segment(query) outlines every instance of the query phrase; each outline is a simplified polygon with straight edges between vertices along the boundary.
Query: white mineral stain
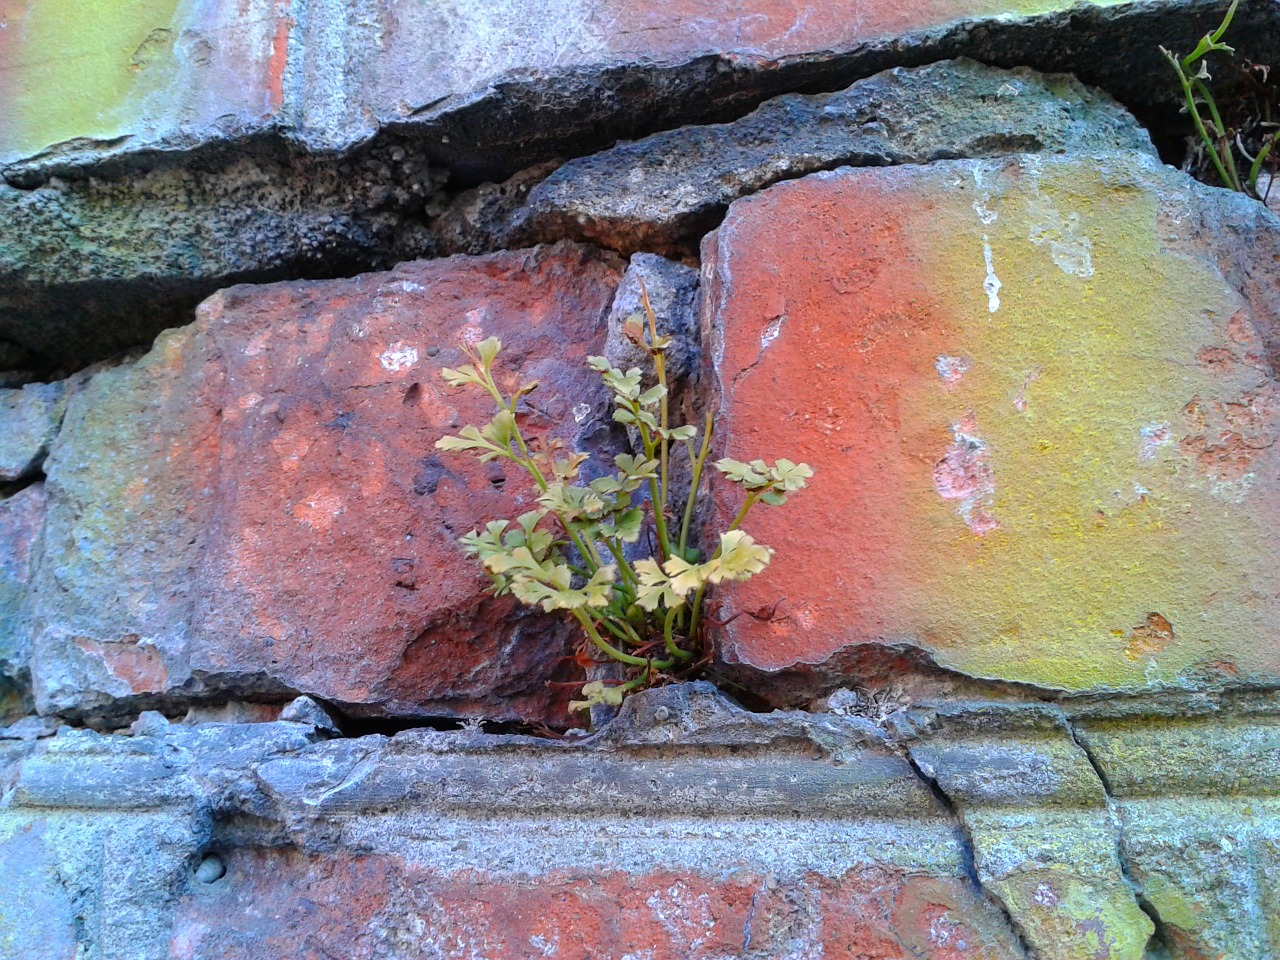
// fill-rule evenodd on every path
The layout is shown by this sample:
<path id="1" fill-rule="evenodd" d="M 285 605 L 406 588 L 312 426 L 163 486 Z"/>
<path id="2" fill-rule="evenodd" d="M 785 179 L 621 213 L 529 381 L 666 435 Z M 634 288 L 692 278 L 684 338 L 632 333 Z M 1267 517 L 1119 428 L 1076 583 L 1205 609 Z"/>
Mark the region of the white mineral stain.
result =
<path id="1" fill-rule="evenodd" d="M 576 423 L 582 423 L 591 412 L 591 408 L 589 404 L 585 403 L 580 403 L 573 408 L 573 415 Z"/>
<path id="2" fill-rule="evenodd" d="M 986 268 L 986 277 L 983 283 L 983 288 L 987 295 L 989 312 L 994 313 L 999 309 L 1000 305 L 999 291 L 1002 285 L 994 270 L 992 251 L 988 235 L 984 234 L 983 239 L 984 260 Z"/>
<path id="3" fill-rule="evenodd" d="M 419 361 L 419 354 L 417 348 L 409 344 L 397 341 L 380 355 L 379 359 L 383 368 L 391 372 L 398 372 L 412 367 Z"/>
<path id="4" fill-rule="evenodd" d="M 1065 273 L 1085 280 L 1095 275 L 1091 257 L 1093 247 L 1090 238 L 1083 234 L 1081 216 L 1075 212 L 1063 215 L 1051 197 L 1040 191 L 1038 158 L 1034 158 L 1027 164 L 1034 192 L 1028 206 L 1029 223 L 1028 239 L 1038 247 L 1048 247 L 1052 261 Z"/>
<path id="5" fill-rule="evenodd" d="M 784 322 L 787 317 L 784 315 L 779 315 L 769 322 L 765 327 L 761 334 L 760 341 L 762 350 L 766 348 L 779 337 Z"/>

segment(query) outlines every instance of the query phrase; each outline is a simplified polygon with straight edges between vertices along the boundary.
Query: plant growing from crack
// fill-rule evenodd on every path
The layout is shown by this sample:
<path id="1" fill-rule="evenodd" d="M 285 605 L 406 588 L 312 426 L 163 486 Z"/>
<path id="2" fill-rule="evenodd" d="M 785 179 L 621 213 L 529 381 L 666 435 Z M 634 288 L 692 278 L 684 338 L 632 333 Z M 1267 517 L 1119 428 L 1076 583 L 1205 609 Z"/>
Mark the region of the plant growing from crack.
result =
<path id="1" fill-rule="evenodd" d="M 693 543 L 695 506 L 709 452 L 713 421 L 707 414 L 700 442 L 696 426 L 670 427 L 665 355 L 672 339 L 657 334 L 655 314 L 642 288 L 643 313 L 630 318 L 623 329 L 628 339 L 651 358 L 657 382 L 646 387 L 639 367 L 622 372 L 601 356 L 587 358 L 613 396 L 613 421 L 636 430 L 641 450 L 614 457 L 614 473 L 583 483 L 580 472 L 589 455 L 565 449 L 560 441 L 538 442 L 524 435 L 519 422 L 521 400 L 539 386 L 533 380 L 507 396 L 495 382 L 493 368 L 502 346 L 496 337 L 462 348 L 470 363 L 441 373 L 447 384 L 486 391 L 498 409 L 485 427 L 469 425 L 437 442 L 438 449 L 473 452 L 481 462 L 506 459 L 527 472 L 538 489 L 538 507 L 511 521 L 497 520 L 459 539 L 467 553 L 478 559 L 492 580 L 492 590 L 548 612 L 563 611 L 576 620 L 595 654 L 622 665 L 625 680 L 609 686 L 601 680 L 583 685 L 584 698 L 570 705 L 577 710 L 600 704 L 618 705 L 628 693 L 669 680 L 690 678 L 707 665 L 708 640 L 704 604 L 708 589 L 722 582 L 747 579 L 765 569 L 773 552 L 740 528 L 755 505 L 780 506 L 814 474 L 806 464 L 780 459 L 773 464 L 722 459 L 712 464 L 721 475 L 744 490 L 744 502 L 707 557 Z M 673 454 L 682 447 L 691 465 L 691 479 L 683 511 L 677 523 L 670 480 Z"/>
<path id="2" fill-rule="evenodd" d="M 1227 122 L 1207 83 L 1212 77 L 1208 69 L 1208 57 L 1216 52 L 1234 55 L 1234 48 L 1222 42 L 1236 12 L 1240 0 L 1233 0 L 1218 28 L 1201 38 L 1194 50 L 1186 58 L 1180 58 L 1162 45 L 1159 49 L 1176 73 L 1184 102 L 1184 109 L 1190 117 L 1202 151 L 1224 186 L 1265 202 L 1275 179 L 1274 175 L 1268 179 L 1266 190 L 1259 192 L 1259 181 L 1280 136 L 1280 116 L 1272 111 L 1280 109 L 1280 103 L 1272 103 L 1266 92 L 1269 79 L 1269 68 L 1253 66 L 1261 72 L 1261 109 L 1247 112 L 1245 117 L 1235 124 Z M 1241 161 L 1248 166 L 1247 173 L 1241 175 Z"/>

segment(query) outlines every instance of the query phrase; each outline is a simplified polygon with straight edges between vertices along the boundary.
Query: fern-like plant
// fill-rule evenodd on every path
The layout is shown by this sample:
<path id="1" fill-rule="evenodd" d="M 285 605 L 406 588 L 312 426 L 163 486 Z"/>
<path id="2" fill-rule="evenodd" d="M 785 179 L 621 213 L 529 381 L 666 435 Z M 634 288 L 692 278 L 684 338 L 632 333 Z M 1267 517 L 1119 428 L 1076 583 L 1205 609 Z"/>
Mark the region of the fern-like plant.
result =
<path id="1" fill-rule="evenodd" d="M 645 313 L 632 316 L 623 327 L 627 338 L 651 357 L 656 381 L 647 386 L 641 369 L 618 370 L 604 357 L 587 358 L 613 396 L 613 420 L 634 430 L 640 441 L 638 452 L 614 457 L 614 473 L 583 483 L 581 470 L 589 455 L 523 435 L 520 423 L 520 401 L 538 387 L 537 381 L 525 383 L 508 396 L 496 385 L 493 370 L 502 345 L 495 337 L 462 349 L 470 363 L 441 372 L 448 385 L 483 390 L 493 399 L 497 412 L 484 427 L 469 425 L 437 442 L 438 449 L 471 452 L 483 462 L 505 459 L 527 472 L 538 489 L 538 508 L 511 521 L 498 519 L 460 539 L 464 549 L 485 567 L 497 596 L 509 594 L 548 613 L 562 611 L 577 620 L 596 655 L 622 664 L 626 678 L 613 684 L 586 682 L 574 709 L 621 702 L 628 693 L 669 680 L 693 676 L 706 665 L 708 646 L 703 605 L 708 588 L 724 581 L 744 580 L 765 569 L 773 553 L 740 528 L 755 504 L 780 506 L 814 474 L 805 463 L 720 460 L 713 465 L 725 479 L 744 488 L 744 502 L 707 557 L 693 542 L 696 502 L 710 448 L 712 417 L 707 414 L 699 442 L 697 426 L 670 427 L 665 354 L 672 340 L 658 336 L 653 308 L 642 289 Z M 672 512 L 671 466 L 678 449 L 690 460 L 690 485 L 679 522 Z"/>
<path id="2" fill-rule="evenodd" d="M 1208 68 L 1208 56 L 1217 53 L 1234 54 L 1234 48 L 1222 42 L 1236 12 L 1240 0 L 1233 0 L 1218 28 L 1201 38 L 1193 51 L 1183 59 L 1161 45 L 1160 51 L 1176 73 L 1186 111 L 1193 125 L 1201 147 L 1223 186 L 1266 202 L 1271 180 L 1263 193 L 1259 193 L 1259 179 L 1280 137 L 1277 125 L 1270 117 L 1255 117 L 1244 126 L 1254 126 L 1252 131 L 1235 129 L 1226 122 L 1207 84 L 1212 78 Z M 1255 153 L 1250 154 L 1245 144 L 1245 133 L 1250 133 L 1256 141 Z M 1242 176 L 1240 169 L 1242 165 L 1247 169 Z"/>

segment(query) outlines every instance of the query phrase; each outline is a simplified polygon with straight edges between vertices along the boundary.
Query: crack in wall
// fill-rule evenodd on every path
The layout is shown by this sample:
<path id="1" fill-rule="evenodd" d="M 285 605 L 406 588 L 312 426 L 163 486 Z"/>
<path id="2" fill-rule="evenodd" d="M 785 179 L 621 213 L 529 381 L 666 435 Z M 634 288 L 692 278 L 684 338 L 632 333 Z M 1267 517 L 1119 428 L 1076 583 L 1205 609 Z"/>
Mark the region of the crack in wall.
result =
<path id="1" fill-rule="evenodd" d="M 1104 792 L 1109 816 L 1115 838 L 1115 853 L 1122 877 L 1131 891 L 1137 906 L 1152 922 L 1154 929 L 1144 952 L 1144 957 L 1159 960 L 1166 955 L 1169 942 L 1166 926 L 1157 909 L 1143 894 L 1142 886 L 1132 876 L 1130 859 L 1126 848 L 1124 822 L 1118 809 L 1109 778 L 1104 767 L 1079 733 L 1075 724 L 1069 718 L 1063 717 L 1063 723 L 1073 742 L 1089 763 Z"/>
<path id="2" fill-rule="evenodd" d="M 942 788 L 936 778 L 927 774 L 908 748 L 902 748 L 902 754 L 914 773 L 932 792 L 937 800 L 950 814 L 961 840 L 962 865 L 967 878 L 973 885 L 976 891 L 1001 914 L 1023 955 L 1028 960 L 1041 960 L 1038 953 L 1029 942 L 1022 927 L 1001 897 L 983 883 L 976 864 L 977 850 L 971 830 L 962 810 Z"/>

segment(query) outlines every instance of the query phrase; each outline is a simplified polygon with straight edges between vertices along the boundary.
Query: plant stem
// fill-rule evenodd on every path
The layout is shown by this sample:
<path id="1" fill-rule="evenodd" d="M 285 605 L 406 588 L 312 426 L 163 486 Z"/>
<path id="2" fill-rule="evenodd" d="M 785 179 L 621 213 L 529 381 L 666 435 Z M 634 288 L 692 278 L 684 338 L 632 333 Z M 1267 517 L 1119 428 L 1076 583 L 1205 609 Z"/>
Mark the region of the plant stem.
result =
<path id="1" fill-rule="evenodd" d="M 713 429 L 713 417 L 709 410 L 705 418 L 704 434 L 701 448 L 696 458 L 692 457 L 692 444 L 688 445 L 692 464 L 692 474 L 690 488 L 682 523 L 679 544 L 679 554 L 684 559 L 687 546 L 687 540 L 704 464 L 709 452 L 711 437 Z"/>
<path id="2" fill-rule="evenodd" d="M 1199 96 L 1209 111 L 1214 134 L 1217 138 L 1216 149 L 1230 180 L 1228 186 L 1239 193 L 1243 191 L 1234 159 L 1231 154 L 1230 144 L 1227 138 L 1227 131 L 1214 100 L 1206 85 L 1199 79 L 1193 78 L 1193 89 Z"/>
<path id="3" fill-rule="evenodd" d="M 659 564 L 663 563 L 671 556 L 671 551 L 665 519 L 665 501 L 659 489 L 658 481 L 652 477 L 647 480 L 650 495 L 650 499 L 654 514 L 655 524 L 658 536 L 659 558 Z M 644 423 L 637 423 L 646 453 L 646 459 L 653 459 L 657 446 Z"/>
<path id="4" fill-rule="evenodd" d="M 1209 135 L 1199 111 L 1194 91 L 1181 62 L 1169 51 L 1162 47 L 1161 51 L 1175 70 L 1187 104 L 1188 111 L 1198 135 L 1203 143 L 1216 170 L 1224 185 L 1231 189 L 1232 181 L 1217 152 L 1217 146 Z"/>
<path id="5" fill-rule="evenodd" d="M 572 611 L 583 627 L 589 638 L 600 650 L 612 658 L 625 664 L 662 669 L 666 669 L 673 665 L 673 661 L 661 661 L 655 662 L 649 659 L 634 656 L 617 649 L 602 638 L 596 629 L 591 617 L 579 608 Z"/>
<path id="6" fill-rule="evenodd" d="M 613 557 L 618 563 L 620 572 L 624 580 L 634 584 L 639 583 L 636 575 L 624 555 L 619 545 L 609 538 L 607 538 L 603 541 Z"/>
<path id="7" fill-rule="evenodd" d="M 644 642 L 634 635 L 634 631 L 630 631 L 630 635 L 616 624 L 611 618 L 604 618 L 600 622 L 603 627 L 609 632 L 623 642 L 638 646 Z"/>
<path id="8" fill-rule="evenodd" d="M 663 395 L 660 401 L 660 488 L 661 503 L 664 509 L 667 502 L 669 469 L 669 446 L 666 434 L 669 428 L 669 398 L 666 391 L 667 385 L 665 366 L 665 351 L 654 348 L 652 355 L 659 385 L 663 387 Z M 647 293 L 647 288 L 642 278 L 640 284 L 642 303 L 647 316 L 651 343 L 656 345 L 658 340 L 656 329 L 656 317 Z"/>
<path id="9" fill-rule="evenodd" d="M 1274 147 L 1280 134 L 1273 134 L 1270 140 L 1262 146 L 1257 157 L 1253 162 L 1248 177 L 1248 184 L 1249 192 L 1257 199 L 1262 199 L 1265 203 L 1266 198 L 1257 196 L 1257 184 L 1264 162 Z"/>
<path id="10" fill-rule="evenodd" d="M 735 531 L 745 519 L 750 510 L 761 497 L 772 488 L 767 486 L 759 490 L 750 492 L 734 519 L 725 532 Z M 691 640 L 695 638 L 702 603 L 706 587 L 705 582 L 697 588 L 692 606 L 691 620 L 688 635 Z M 718 545 L 710 559 L 717 559 L 723 550 Z"/>
<path id="11" fill-rule="evenodd" d="M 673 623 L 676 615 L 680 608 L 672 608 L 667 611 L 664 623 L 664 642 L 669 652 L 678 659 L 683 660 L 691 659 L 693 654 L 678 647 L 672 637 Z"/>

